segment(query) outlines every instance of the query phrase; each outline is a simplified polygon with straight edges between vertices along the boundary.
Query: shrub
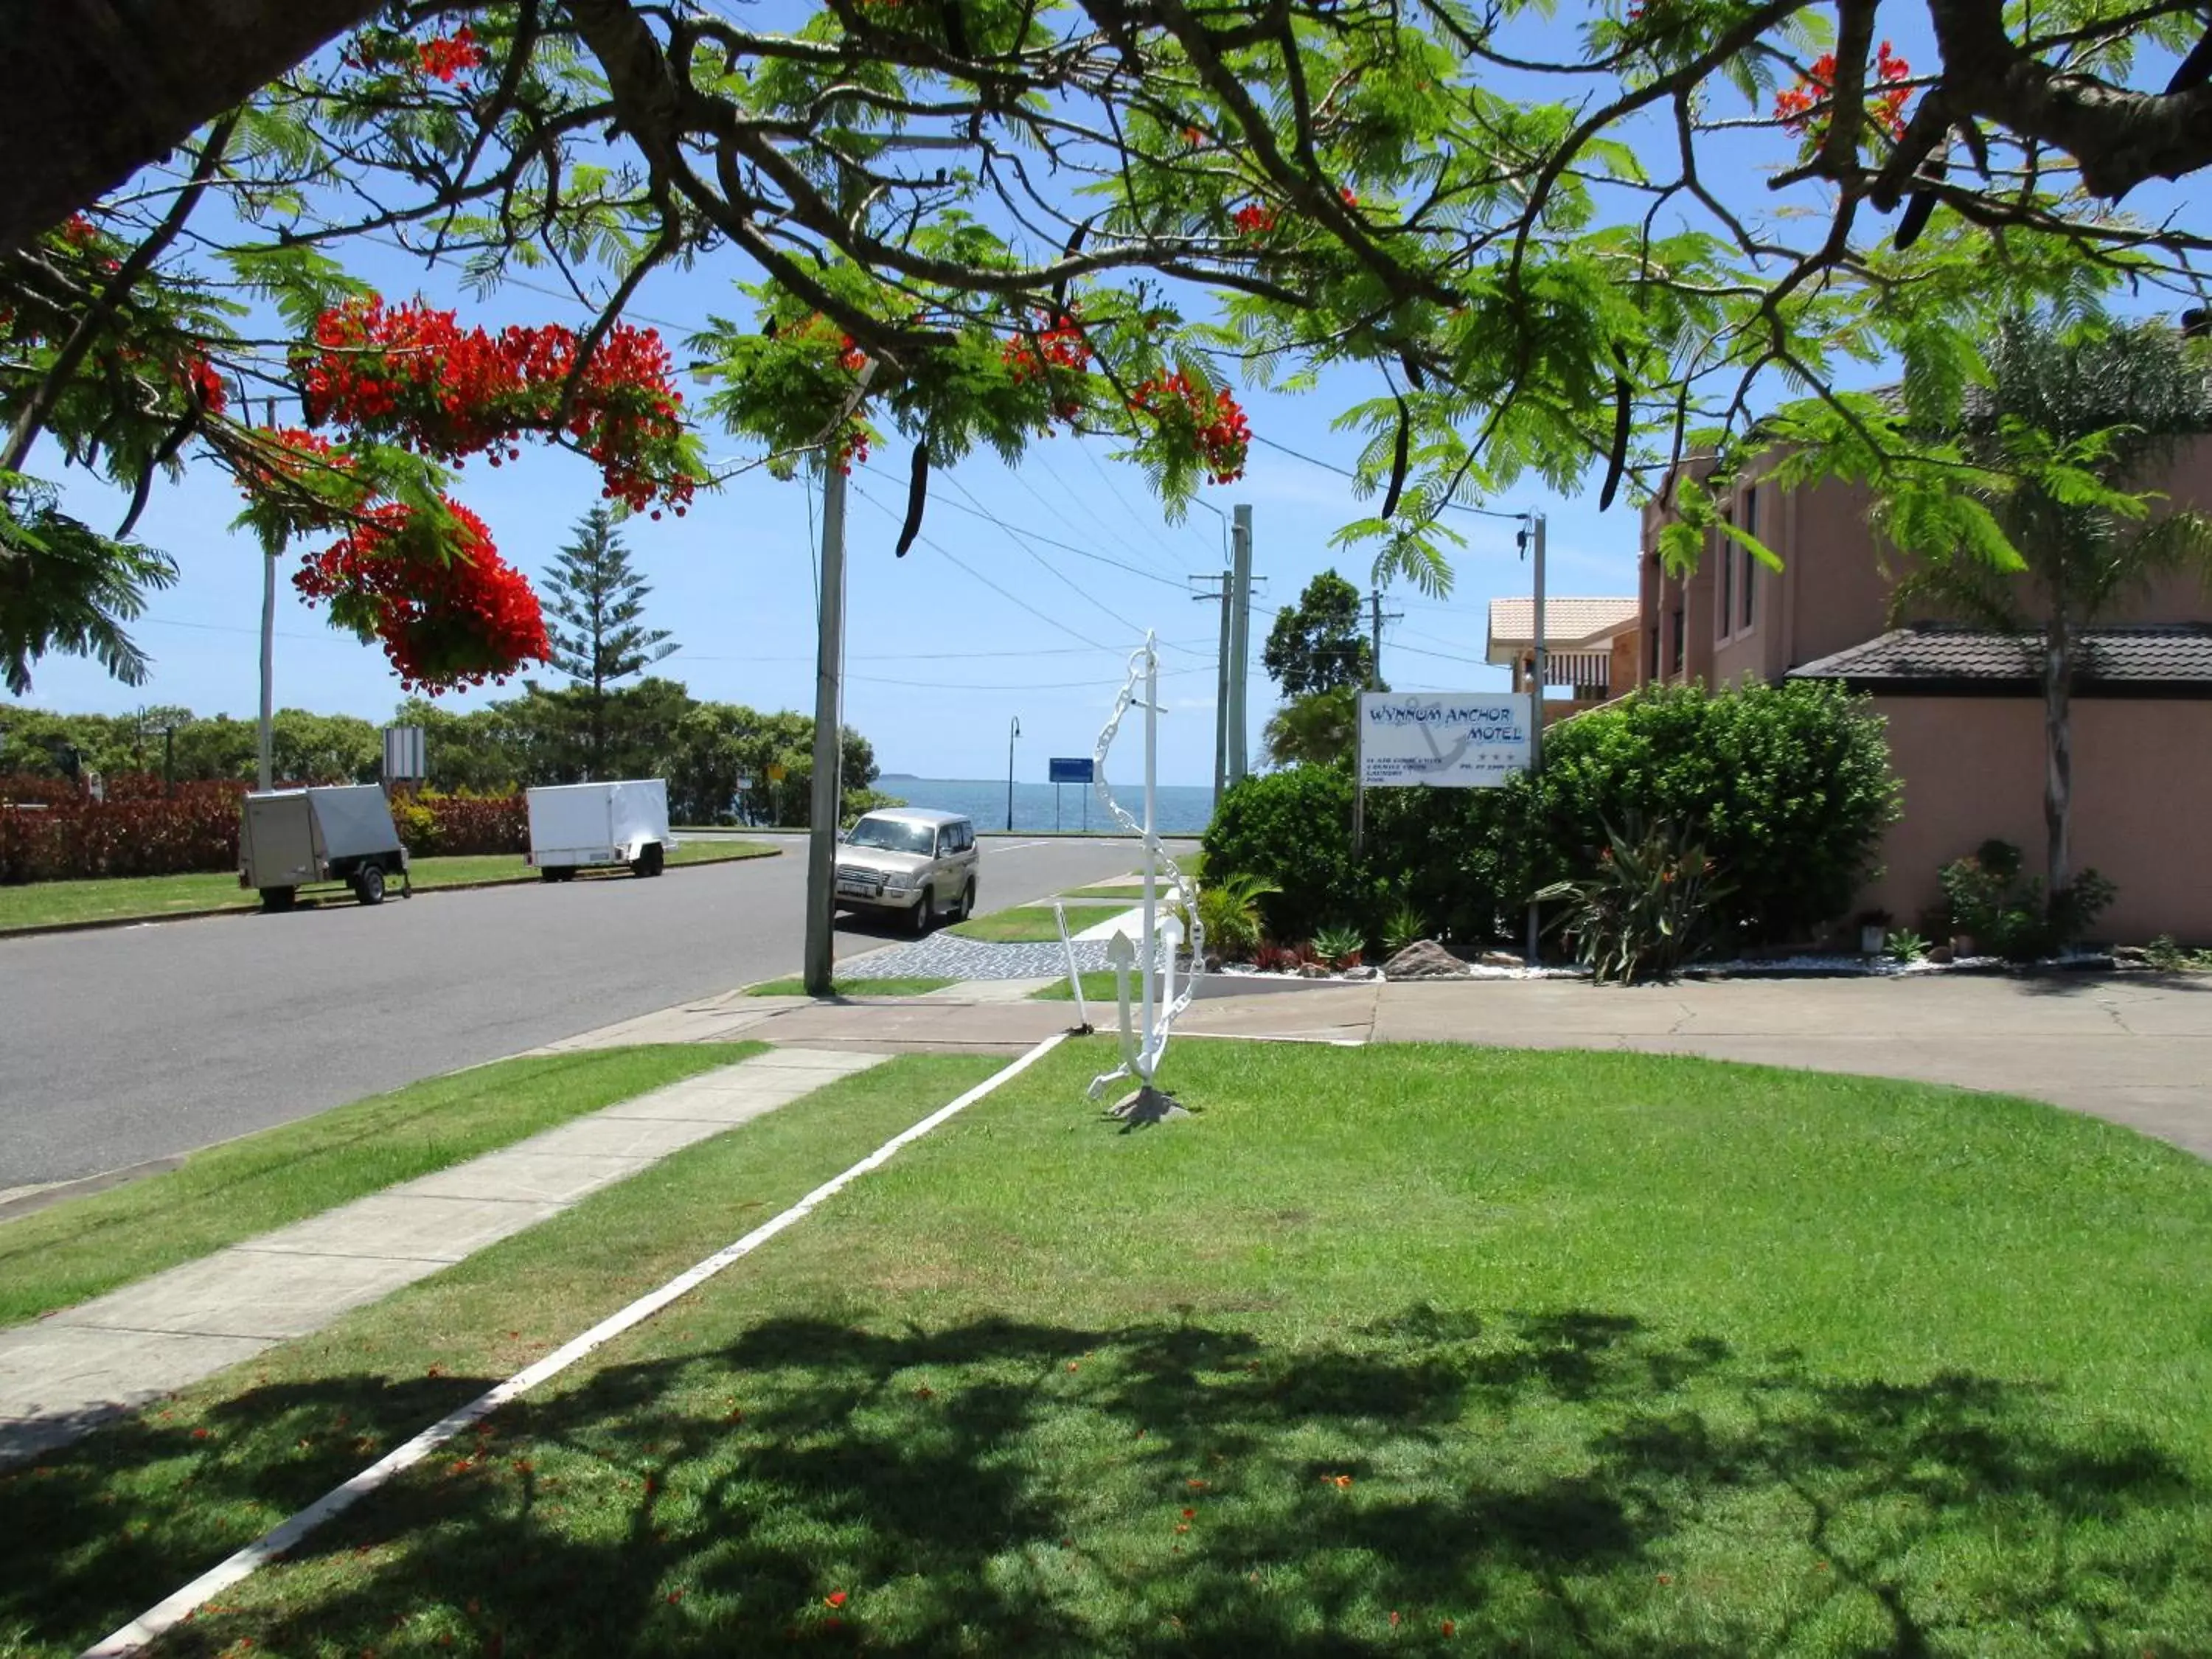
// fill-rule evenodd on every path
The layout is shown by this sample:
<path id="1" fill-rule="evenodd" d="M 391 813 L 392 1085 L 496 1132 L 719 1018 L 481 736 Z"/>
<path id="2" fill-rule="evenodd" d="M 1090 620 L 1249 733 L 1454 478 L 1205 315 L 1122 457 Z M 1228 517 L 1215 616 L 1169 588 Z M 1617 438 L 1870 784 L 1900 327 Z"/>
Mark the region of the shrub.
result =
<path id="1" fill-rule="evenodd" d="M 2010 843 L 1995 839 L 1984 842 L 1972 854 L 1942 867 L 1938 879 L 1955 927 L 1981 947 L 2011 961 L 2027 962 L 2050 956 L 2079 939 L 2117 895 L 2114 884 L 2090 868 L 2047 901 L 2041 880 L 2023 875 L 2021 849 Z"/>
<path id="2" fill-rule="evenodd" d="M 1705 849 L 1728 871 L 1731 890 L 1715 899 L 1715 923 L 1743 942 L 1802 940 L 1849 908 L 1855 892 L 1875 871 L 1882 836 L 1897 812 L 1881 720 L 1832 684 L 1793 682 L 1709 693 L 1700 687 L 1653 689 L 1559 726 L 1548 735 L 1542 784 L 1544 831 L 1535 843 L 1548 863 L 1534 872 L 1547 883 L 1582 875 L 1610 838 L 1608 826 L 1638 819 L 1698 825 Z"/>
<path id="3" fill-rule="evenodd" d="M 478 795 L 465 791 L 451 793 L 426 790 L 395 795 L 392 803 L 393 824 L 412 857 L 525 854 L 529 847 L 526 798 L 521 794 Z"/>
<path id="4" fill-rule="evenodd" d="M 1520 778 L 1497 790 L 1394 789 L 1368 792 L 1365 846 L 1357 856 L 1351 847 L 1352 778 L 1344 769 L 1309 766 L 1245 779 L 1225 796 L 1204 842 L 1211 869 L 1261 873 L 1282 889 L 1264 908 L 1278 937 L 1303 935 L 1331 921 L 1347 921 L 1378 938 L 1401 906 L 1454 941 L 1479 942 L 1517 930 L 1521 913 L 1540 887 L 1589 878 L 1614 825 L 1630 822 L 1697 823 L 1707 852 L 1729 872 L 1730 890 L 1714 900 L 1714 924 L 1740 943 L 1803 939 L 1848 909 L 1857 889 L 1871 873 L 1897 799 L 1880 720 L 1837 687 L 1814 682 L 1708 693 L 1699 688 L 1655 688 L 1551 729 L 1541 779 Z"/>
<path id="5" fill-rule="evenodd" d="M 1309 766 L 1244 778 L 1225 794 L 1203 842 L 1204 858 L 1216 884 L 1229 874 L 1251 875 L 1272 887 L 1261 905 L 1268 929 L 1277 939 L 1307 936 L 1331 918 L 1361 915 L 1364 881 L 1351 850 L 1352 782 L 1348 773 L 1331 767 Z"/>
<path id="6" fill-rule="evenodd" d="M 0 883 L 15 884 L 62 879 L 149 876 L 236 868 L 242 784 L 222 781 L 183 783 L 167 792 L 161 778 L 119 775 L 106 780 L 105 800 L 94 800 L 74 783 L 13 778 L 0 781 Z"/>
<path id="7" fill-rule="evenodd" d="M 1610 830 L 1592 875 L 1579 882 L 1562 882 L 1541 890 L 1539 899 L 1568 901 L 1562 929 L 1576 942 L 1578 958 L 1601 983 L 1669 977 L 1680 966 L 1702 954 L 1710 937 L 1712 906 L 1729 891 L 1692 825 L 1661 822 L 1646 830 L 1632 823 L 1625 834 Z"/>
<path id="8" fill-rule="evenodd" d="M 1260 942 L 1261 927 L 1260 901 L 1277 890 L 1272 883 L 1248 872 L 1239 872 L 1200 888 L 1197 907 L 1209 949 L 1226 959 L 1241 959 L 1249 956 Z"/>

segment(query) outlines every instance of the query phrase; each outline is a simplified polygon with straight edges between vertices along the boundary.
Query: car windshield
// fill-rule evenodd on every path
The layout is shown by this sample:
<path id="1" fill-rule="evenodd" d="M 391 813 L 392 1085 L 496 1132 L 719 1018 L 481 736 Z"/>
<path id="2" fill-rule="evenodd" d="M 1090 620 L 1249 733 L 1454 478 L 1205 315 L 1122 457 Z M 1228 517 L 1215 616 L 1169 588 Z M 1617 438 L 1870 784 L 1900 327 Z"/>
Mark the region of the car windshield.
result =
<path id="1" fill-rule="evenodd" d="M 885 818 L 864 817 L 856 823 L 848 837 L 849 846 L 911 854 L 928 854 L 934 851 L 935 830 L 931 826 Z"/>

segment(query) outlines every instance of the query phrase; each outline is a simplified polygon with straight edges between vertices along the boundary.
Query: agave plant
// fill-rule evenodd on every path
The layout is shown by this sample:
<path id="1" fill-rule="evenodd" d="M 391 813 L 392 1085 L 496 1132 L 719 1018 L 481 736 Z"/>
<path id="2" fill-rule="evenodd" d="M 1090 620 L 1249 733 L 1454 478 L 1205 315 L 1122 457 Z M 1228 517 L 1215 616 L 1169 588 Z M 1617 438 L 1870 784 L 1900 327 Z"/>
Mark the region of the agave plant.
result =
<path id="1" fill-rule="evenodd" d="M 1317 931 L 1312 942 L 1313 952 L 1319 960 L 1329 967 L 1343 969 L 1359 965 L 1364 945 L 1364 936 L 1358 928 L 1348 927 L 1329 927 Z"/>

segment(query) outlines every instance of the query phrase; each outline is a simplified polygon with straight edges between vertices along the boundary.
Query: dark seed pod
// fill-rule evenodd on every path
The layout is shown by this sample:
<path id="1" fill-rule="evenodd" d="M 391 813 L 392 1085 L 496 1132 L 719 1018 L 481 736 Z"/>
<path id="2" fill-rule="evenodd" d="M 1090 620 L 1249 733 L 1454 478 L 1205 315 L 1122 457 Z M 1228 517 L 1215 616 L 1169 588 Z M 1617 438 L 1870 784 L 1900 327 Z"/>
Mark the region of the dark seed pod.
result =
<path id="1" fill-rule="evenodd" d="M 1411 426 L 1410 412 L 1405 399 L 1402 396 L 1397 398 L 1399 421 L 1395 448 L 1392 474 L 1380 514 L 1384 520 L 1392 517 L 1396 511 L 1409 466 Z"/>
<path id="2" fill-rule="evenodd" d="M 927 490 L 928 456 L 926 441 L 916 443 L 912 458 L 907 513 L 896 549 L 896 556 L 903 557 L 910 550 L 921 531 Z"/>
<path id="3" fill-rule="evenodd" d="M 1632 388 L 1626 375 L 1616 375 L 1614 388 L 1614 423 L 1607 470 L 1599 497 L 1600 512 L 1610 507 L 1624 473 L 1627 449 L 1632 425 Z"/>

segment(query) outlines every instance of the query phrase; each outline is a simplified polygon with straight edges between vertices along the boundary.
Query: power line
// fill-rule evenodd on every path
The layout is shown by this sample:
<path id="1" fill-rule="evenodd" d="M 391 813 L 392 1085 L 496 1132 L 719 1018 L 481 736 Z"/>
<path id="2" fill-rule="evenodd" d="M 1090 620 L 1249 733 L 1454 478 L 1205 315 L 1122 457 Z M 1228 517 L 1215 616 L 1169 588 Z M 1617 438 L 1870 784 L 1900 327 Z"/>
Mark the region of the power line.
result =
<path id="1" fill-rule="evenodd" d="M 957 568 L 1031 616 L 1082 643 L 1101 651 L 1113 650 L 1025 602 L 971 568 L 932 538 L 925 536 L 918 538 L 921 544 L 943 556 Z M 852 492 L 890 520 L 902 523 L 902 515 L 888 507 L 855 483 Z"/>
<path id="2" fill-rule="evenodd" d="M 1263 435 L 1254 434 L 1251 440 L 1306 464 L 1350 479 L 1358 480 L 1359 476 L 1356 471 L 1307 454 Z M 1447 509 L 1495 520 L 1520 523 L 1528 517 L 1527 514 L 1480 507 L 1448 500 L 1443 505 Z"/>
<path id="3" fill-rule="evenodd" d="M 1145 631 L 1137 624 L 1108 607 L 1038 552 L 1022 534 L 982 510 L 965 488 L 948 474 L 945 481 L 969 501 L 978 515 L 989 519 L 1013 539 L 1018 546 L 1049 574 L 1102 613 L 1133 633 L 1141 633 Z"/>
<path id="4" fill-rule="evenodd" d="M 1012 537 L 1023 537 L 1181 591 L 1182 584 L 1153 572 L 1009 523 L 975 502 L 975 498 L 963 488 L 960 491 L 969 504 L 964 505 L 958 501 L 946 501 L 946 506 L 989 522 Z M 948 483 L 951 482 L 949 474 L 945 476 Z"/>

